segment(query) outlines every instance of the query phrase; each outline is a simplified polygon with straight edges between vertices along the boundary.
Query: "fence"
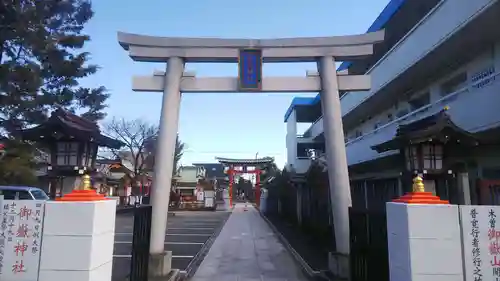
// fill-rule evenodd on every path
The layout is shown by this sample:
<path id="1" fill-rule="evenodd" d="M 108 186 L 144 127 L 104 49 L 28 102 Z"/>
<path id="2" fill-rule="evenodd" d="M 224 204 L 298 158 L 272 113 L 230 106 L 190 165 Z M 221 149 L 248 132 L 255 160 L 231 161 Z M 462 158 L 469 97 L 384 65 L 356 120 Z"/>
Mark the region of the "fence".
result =
<path id="1" fill-rule="evenodd" d="M 152 206 L 137 206 L 134 210 L 134 225 L 133 232 L 132 253 L 130 277 L 129 281 L 148 281 L 148 276 L 149 250 L 150 246 L 151 221 L 152 213 Z"/>
<path id="2" fill-rule="evenodd" d="M 335 243 L 333 229 L 333 224 L 331 218 L 331 210 L 328 183 L 324 184 L 322 177 L 316 182 L 306 182 L 300 186 L 291 184 L 286 176 L 281 175 L 271 186 L 267 186 L 268 194 L 266 201 L 266 216 L 271 217 L 278 217 L 285 220 L 300 229 L 318 243 L 326 247 L 331 251 L 335 251 Z"/>
<path id="3" fill-rule="evenodd" d="M 349 208 L 350 237 L 351 281 L 366 281 L 375 279 L 378 281 L 389 281 L 389 265 L 388 254 L 387 231 L 387 217 L 384 209 L 372 210 Z"/>

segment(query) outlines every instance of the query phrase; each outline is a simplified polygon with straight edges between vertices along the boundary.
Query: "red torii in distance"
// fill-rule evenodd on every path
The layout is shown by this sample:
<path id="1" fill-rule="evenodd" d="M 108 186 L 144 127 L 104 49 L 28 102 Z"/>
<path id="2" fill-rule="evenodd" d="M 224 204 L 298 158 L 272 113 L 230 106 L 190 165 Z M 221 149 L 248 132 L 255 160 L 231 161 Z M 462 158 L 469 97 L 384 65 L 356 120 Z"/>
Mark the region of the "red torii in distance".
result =
<path id="1" fill-rule="evenodd" d="M 270 157 L 267 157 L 255 159 L 237 159 L 221 158 L 217 157 L 216 159 L 223 165 L 228 167 L 227 173 L 229 177 L 229 186 L 228 184 L 229 192 L 229 205 L 232 206 L 233 196 L 234 175 L 248 173 L 256 175 L 256 179 L 255 188 L 256 186 L 255 197 L 256 204 L 259 208 L 260 204 L 260 176 L 262 172 L 263 167 L 270 164 L 274 162 L 274 158 Z M 254 167 L 254 170 L 248 170 L 247 167 Z M 242 167 L 241 170 L 234 169 L 237 167 Z"/>

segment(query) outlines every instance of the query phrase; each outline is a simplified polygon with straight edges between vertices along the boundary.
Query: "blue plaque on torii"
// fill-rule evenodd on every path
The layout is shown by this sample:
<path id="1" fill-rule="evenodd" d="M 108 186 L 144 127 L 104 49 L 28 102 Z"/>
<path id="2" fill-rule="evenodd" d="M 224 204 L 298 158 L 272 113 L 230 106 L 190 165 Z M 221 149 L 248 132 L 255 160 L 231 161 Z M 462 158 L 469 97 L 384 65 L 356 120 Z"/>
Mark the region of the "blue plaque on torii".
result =
<path id="1" fill-rule="evenodd" d="M 261 90 L 262 80 L 262 68 L 263 64 L 262 57 L 262 50 L 258 49 L 241 49 L 239 55 L 238 82 L 240 91 L 257 91 Z"/>

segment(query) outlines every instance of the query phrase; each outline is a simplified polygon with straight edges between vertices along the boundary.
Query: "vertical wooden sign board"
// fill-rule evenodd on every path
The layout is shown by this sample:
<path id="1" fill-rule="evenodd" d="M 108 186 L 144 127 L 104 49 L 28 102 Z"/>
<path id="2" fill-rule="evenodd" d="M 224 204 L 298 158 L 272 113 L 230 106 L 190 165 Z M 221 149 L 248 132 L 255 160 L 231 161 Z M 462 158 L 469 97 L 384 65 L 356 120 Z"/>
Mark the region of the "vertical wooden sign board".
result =
<path id="1" fill-rule="evenodd" d="M 459 206 L 460 210 L 461 227 L 463 240 L 463 248 L 464 272 L 466 281 L 472 280 L 495 281 L 500 279 L 500 220 L 500 206 L 481 206 L 466 205 Z"/>
<path id="2" fill-rule="evenodd" d="M 240 91 L 260 91 L 262 87 L 262 68 L 263 64 L 262 55 L 262 50 L 256 49 L 241 49 L 239 55 L 238 82 Z"/>
<path id="3" fill-rule="evenodd" d="M 5 281 L 38 281 L 39 270 L 42 230 L 43 225 L 45 201 L 27 200 L 1 200 L 1 209 L 0 246 L 3 256 L 0 265 L 0 280 Z"/>

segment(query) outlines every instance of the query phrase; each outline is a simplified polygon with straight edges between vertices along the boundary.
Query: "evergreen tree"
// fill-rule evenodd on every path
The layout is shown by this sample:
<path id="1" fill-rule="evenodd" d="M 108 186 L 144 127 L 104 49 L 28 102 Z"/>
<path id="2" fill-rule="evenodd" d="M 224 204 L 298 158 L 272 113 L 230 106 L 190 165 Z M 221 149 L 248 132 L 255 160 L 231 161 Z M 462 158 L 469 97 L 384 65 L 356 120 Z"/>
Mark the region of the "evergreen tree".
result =
<path id="1" fill-rule="evenodd" d="M 81 50 L 91 38 L 82 32 L 85 24 L 92 18 L 93 14 L 90 0 L 1 0 L 0 5 L 0 131 L 7 134 L 16 157 L 9 157 L 9 146 L 5 147 L 7 152 L 0 167 L 0 177 L 6 178 L 22 171 L 30 171 L 28 158 L 33 157 L 35 151 L 26 151 L 34 147 L 12 143 L 17 140 L 16 131 L 45 121 L 53 109 L 60 106 L 70 111 L 83 110 L 83 116 L 94 121 L 102 119 L 105 115 L 102 111 L 106 106 L 105 102 L 108 96 L 104 87 L 88 88 L 80 86 L 78 80 L 93 74 L 97 71 L 98 67 L 88 63 L 89 54 Z M 18 159 L 8 164 L 9 159 Z M 16 178 L 24 178 L 17 174 Z"/>
<path id="2" fill-rule="evenodd" d="M 82 33 L 85 24 L 90 20 L 93 15 L 90 0 L 46 0 L 42 1 L 34 0 L 5 0 L 0 2 L 0 115 L 1 119 L 0 126 L 8 132 L 12 133 L 29 125 L 38 124 L 46 119 L 50 111 L 56 106 L 61 106 L 71 111 L 78 109 L 86 109 L 84 116 L 92 120 L 98 120 L 104 117 L 105 102 L 108 97 L 104 87 L 93 89 L 80 86 L 78 80 L 93 74 L 98 70 L 96 65 L 87 64 L 89 54 L 81 50 L 86 42 L 90 40 L 89 36 Z"/>

